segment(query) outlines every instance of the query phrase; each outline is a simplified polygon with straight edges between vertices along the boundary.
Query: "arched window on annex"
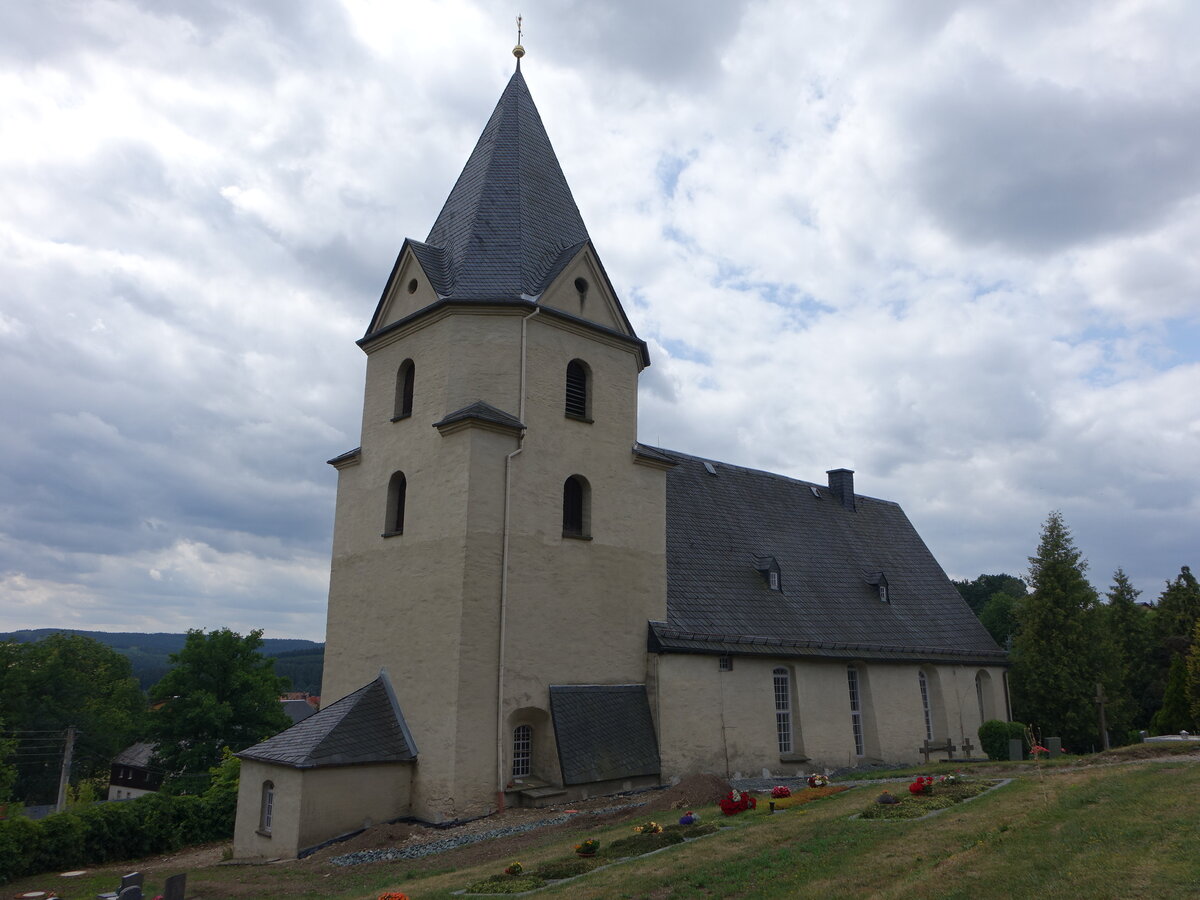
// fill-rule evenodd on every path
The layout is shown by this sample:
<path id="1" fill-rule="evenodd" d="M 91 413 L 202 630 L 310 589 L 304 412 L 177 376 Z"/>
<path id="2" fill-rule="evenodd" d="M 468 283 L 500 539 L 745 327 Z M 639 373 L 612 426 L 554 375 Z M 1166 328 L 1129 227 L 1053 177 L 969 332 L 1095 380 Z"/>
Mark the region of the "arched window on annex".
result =
<path id="1" fill-rule="evenodd" d="M 263 835 L 270 836 L 272 831 L 273 812 L 275 791 L 275 787 L 272 781 L 268 780 L 263 782 L 261 790 L 260 815 L 258 832 Z"/>
<path id="2" fill-rule="evenodd" d="M 590 539 L 590 507 L 591 503 L 590 486 L 586 478 L 578 474 L 569 476 L 565 481 L 563 488 L 563 510 L 562 531 L 564 537 L 579 539 Z"/>
<path id="3" fill-rule="evenodd" d="M 386 513 L 383 537 L 390 537 L 402 534 L 404 530 L 407 482 L 403 472 L 397 471 L 391 477 L 388 484 Z"/>
<path id="4" fill-rule="evenodd" d="M 519 724 L 513 731 L 512 758 L 512 779 L 519 779 L 531 776 L 533 753 L 533 730 L 531 724 Z"/>
<path id="5" fill-rule="evenodd" d="M 565 417 L 591 423 L 592 419 L 592 374 L 589 366 L 581 360 L 573 359 L 567 364 L 565 384 Z"/>
<path id="6" fill-rule="evenodd" d="M 932 742 L 934 738 L 933 719 L 931 705 L 930 688 L 926 674 L 924 670 L 918 670 L 918 680 L 923 712 L 923 717 L 926 741 Z"/>
<path id="7" fill-rule="evenodd" d="M 863 720 L 863 694 L 859 671 L 856 666 L 851 665 L 847 667 L 848 688 L 850 707 L 851 723 L 853 735 L 855 757 L 865 757 L 865 732 Z"/>
<path id="8" fill-rule="evenodd" d="M 412 414 L 415 373 L 415 365 L 412 359 L 406 359 L 397 370 L 393 422 L 410 417 Z"/>

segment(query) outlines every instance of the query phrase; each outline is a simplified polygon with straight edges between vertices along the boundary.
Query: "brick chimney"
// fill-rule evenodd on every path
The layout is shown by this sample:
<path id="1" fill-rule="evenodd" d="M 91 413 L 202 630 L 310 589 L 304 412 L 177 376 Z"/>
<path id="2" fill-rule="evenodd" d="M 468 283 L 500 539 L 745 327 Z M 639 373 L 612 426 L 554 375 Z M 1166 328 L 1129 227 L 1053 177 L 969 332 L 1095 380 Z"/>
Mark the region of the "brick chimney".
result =
<path id="1" fill-rule="evenodd" d="M 854 470 L 840 468 L 827 471 L 829 488 L 832 493 L 842 504 L 845 508 L 851 511 L 856 511 L 854 488 Z"/>

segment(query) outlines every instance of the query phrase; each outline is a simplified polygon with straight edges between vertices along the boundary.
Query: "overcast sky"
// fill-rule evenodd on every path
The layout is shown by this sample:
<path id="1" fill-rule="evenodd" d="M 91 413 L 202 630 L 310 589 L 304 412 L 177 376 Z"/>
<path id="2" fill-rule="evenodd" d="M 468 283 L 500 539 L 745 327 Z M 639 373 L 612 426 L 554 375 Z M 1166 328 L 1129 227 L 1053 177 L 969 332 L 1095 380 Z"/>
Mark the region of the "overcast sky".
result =
<path id="1" fill-rule="evenodd" d="M 221 626 L 323 640 L 336 473 L 324 460 L 358 445 L 365 357 L 353 342 L 362 335 L 404 236 L 423 240 L 513 69 L 514 13 L 526 16 L 524 73 L 594 242 L 654 363 L 641 377 L 640 440 L 821 483 L 828 468 L 853 467 L 859 493 L 899 501 L 951 577 L 1025 572 L 1048 511 L 1061 509 L 1101 591 L 1121 565 L 1151 600 L 1183 564 L 1200 565 L 1200 12 L 1196 2 L 602 2 L 475 2 L 46 0 L 0 5 L 0 631 L 45 626 L 149 631 Z"/>

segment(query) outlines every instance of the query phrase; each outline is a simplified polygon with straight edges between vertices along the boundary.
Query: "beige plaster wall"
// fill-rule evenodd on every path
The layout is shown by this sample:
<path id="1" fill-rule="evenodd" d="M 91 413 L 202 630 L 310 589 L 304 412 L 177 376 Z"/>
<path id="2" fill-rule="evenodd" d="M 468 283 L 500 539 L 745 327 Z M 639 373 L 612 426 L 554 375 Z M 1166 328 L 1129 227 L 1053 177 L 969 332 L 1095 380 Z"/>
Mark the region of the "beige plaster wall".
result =
<path id="1" fill-rule="evenodd" d="M 409 764 L 392 764 L 300 770 L 243 759 L 240 779 L 234 841 L 235 858 L 294 858 L 301 851 L 334 837 L 407 814 L 413 765 Z M 273 781 L 275 788 L 271 834 L 259 831 L 263 781 Z"/>
<path id="2" fill-rule="evenodd" d="M 478 427 L 440 431 L 431 424 L 479 399 L 519 416 L 522 316 L 511 310 L 452 309 L 426 317 L 372 348 L 368 358 L 360 461 L 339 471 L 323 696 L 328 703 L 365 684 L 386 666 L 421 756 L 411 796 L 413 814 L 434 821 L 488 812 L 510 766 L 511 729 L 496 725 L 506 457 L 519 447 L 516 435 Z M 505 633 L 503 721 L 519 708 L 547 709 L 551 683 L 641 683 L 645 677 L 645 622 L 665 615 L 665 479 L 662 471 L 633 462 L 639 348 L 541 313 L 527 320 L 525 440 L 512 462 L 509 586 Z M 586 477 L 592 489 L 592 541 L 573 540 L 562 536 L 562 485 L 572 473 Z M 564 416 L 566 366 L 578 357 L 592 370 L 592 419 L 590 425 Z M 383 539 L 387 483 L 397 469 L 407 476 L 404 534 Z M 397 369 L 409 358 L 415 365 L 413 416 L 393 423 Z M 535 730 L 535 753 L 546 746 L 547 727 Z"/>
<path id="3" fill-rule="evenodd" d="M 303 776 L 300 770 L 266 764 L 251 760 L 242 760 L 240 773 L 234 841 L 234 856 L 239 859 L 252 858 L 295 857 L 300 849 L 301 805 L 303 790 Z M 259 831 L 263 782 L 270 780 L 275 787 L 271 832 L 268 836 Z"/>
<path id="4" fill-rule="evenodd" d="M 694 772 L 712 772 L 723 775 L 796 774 L 875 761 L 900 763 L 918 761 L 926 733 L 917 672 L 922 668 L 941 685 L 943 709 L 934 706 L 935 740 L 948 736 L 960 747 L 964 736 L 969 737 L 978 754 L 977 730 L 980 723 L 974 681 L 978 667 L 856 662 L 863 705 L 865 757 L 856 758 L 850 714 L 846 661 L 734 657 L 732 671 L 720 673 L 716 656 L 662 654 L 650 661 L 654 671 L 664 777 L 671 778 Z M 793 755 L 781 758 L 776 737 L 773 670 L 782 666 L 792 673 Z M 1002 669 L 990 668 L 994 704 L 1003 710 Z M 938 720 L 944 722 L 942 735 L 937 732 Z"/>
<path id="5" fill-rule="evenodd" d="M 626 331 L 596 257 L 589 249 L 584 248 L 579 253 L 547 289 L 539 300 L 542 305 L 554 308 L 622 332 Z M 582 296 L 575 285 L 577 278 L 583 278 L 588 284 L 587 290 Z"/>

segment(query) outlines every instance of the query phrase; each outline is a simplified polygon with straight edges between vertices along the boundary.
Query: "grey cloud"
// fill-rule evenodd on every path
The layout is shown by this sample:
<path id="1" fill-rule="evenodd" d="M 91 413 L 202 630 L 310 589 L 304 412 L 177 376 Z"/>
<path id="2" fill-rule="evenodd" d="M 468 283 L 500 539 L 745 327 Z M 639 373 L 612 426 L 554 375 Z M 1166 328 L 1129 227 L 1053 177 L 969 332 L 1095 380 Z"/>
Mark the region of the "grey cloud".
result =
<path id="1" fill-rule="evenodd" d="M 1200 188 L 1200 97 L 1163 98 L 1112 92 L 1104 96 L 1068 90 L 1043 82 L 1028 85 L 995 63 L 981 63 L 963 71 L 959 83 L 933 89 L 899 112 L 898 127 L 914 151 L 910 174 L 917 196 L 947 231 L 972 244 L 997 244 L 1026 253 L 1050 254 L 1071 246 L 1155 226 Z"/>

